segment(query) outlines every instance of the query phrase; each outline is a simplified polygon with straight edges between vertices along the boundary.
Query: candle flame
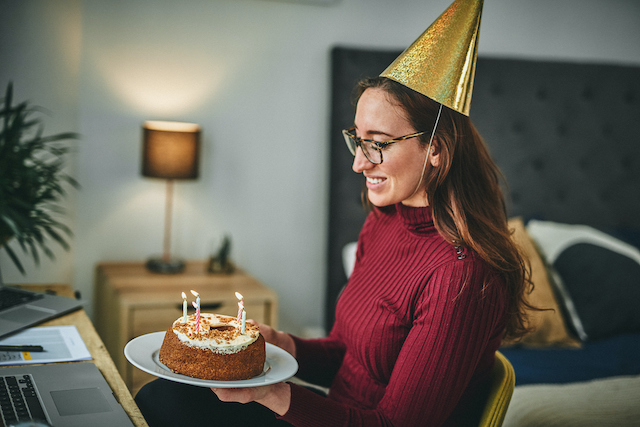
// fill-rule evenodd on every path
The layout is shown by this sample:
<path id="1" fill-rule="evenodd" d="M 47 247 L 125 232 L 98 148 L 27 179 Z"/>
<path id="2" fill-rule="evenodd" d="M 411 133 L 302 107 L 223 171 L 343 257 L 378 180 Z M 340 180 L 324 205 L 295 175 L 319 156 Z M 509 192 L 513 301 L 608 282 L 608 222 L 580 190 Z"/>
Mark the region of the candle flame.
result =
<path id="1" fill-rule="evenodd" d="M 197 305 L 193 300 L 192 303 L 193 307 L 197 309 Z"/>
<path id="2" fill-rule="evenodd" d="M 190 291 L 194 296 L 199 297 L 199 296 L 198 292 L 197 292 L 193 290 Z"/>
<path id="3" fill-rule="evenodd" d="M 243 298 L 243 297 L 239 292 L 235 292 L 235 296 L 240 300 L 244 299 Z"/>
<path id="4" fill-rule="evenodd" d="M 185 299 L 187 298 L 185 293 L 183 291 L 182 293 L 182 298 Z"/>

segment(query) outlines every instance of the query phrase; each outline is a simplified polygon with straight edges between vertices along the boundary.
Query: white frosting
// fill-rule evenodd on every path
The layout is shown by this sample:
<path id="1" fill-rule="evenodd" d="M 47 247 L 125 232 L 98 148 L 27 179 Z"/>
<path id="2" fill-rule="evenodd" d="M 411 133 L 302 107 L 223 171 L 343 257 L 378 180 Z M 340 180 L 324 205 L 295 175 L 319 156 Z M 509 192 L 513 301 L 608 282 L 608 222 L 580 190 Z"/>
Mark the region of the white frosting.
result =
<path id="1" fill-rule="evenodd" d="M 182 343 L 189 346 L 197 348 L 208 349 L 215 352 L 225 354 L 232 354 L 240 351 L 256 341 L 259 335 L 259 331 L 257 327 L 246 322 L 245 329 L 245 335 L 240 334 L 240 326 L 235 317 L 205 313 L 201 313 L 200 324 L 200 332 L 196 335 L 196 322 L 195 314 L 187 317 L 187 323 L 185 324 L 181 315 L 173 324 L 172 329 Z M 215 330 L 216 327 L 232 326 L 234 330 L 221 333 Z"/>

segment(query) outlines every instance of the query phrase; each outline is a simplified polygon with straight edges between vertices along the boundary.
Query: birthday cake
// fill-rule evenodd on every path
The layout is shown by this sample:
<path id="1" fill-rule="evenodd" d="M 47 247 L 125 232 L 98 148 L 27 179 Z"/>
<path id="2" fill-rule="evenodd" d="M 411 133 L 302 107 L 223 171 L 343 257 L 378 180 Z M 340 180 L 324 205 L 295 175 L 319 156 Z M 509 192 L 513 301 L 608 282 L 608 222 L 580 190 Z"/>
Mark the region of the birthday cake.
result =
<path id="1" fill-rule="evenodd" d="M 200 379 L 226 381 L 247 379 L 257 376 L 263 372 L 266 355 L 264 339 L 260 333 L 258 327 L 249 323 L 245 324 L 245 331 L 242 335 L 241 326 L 235 317 L 205 313 L 201 313 L 199 327 L 196 331 L 196 315 L 188 315 L 186 324 L 183 317 L 178 318 L 167 331 L 159 352 L 159 360 L 173 372 Z"/>

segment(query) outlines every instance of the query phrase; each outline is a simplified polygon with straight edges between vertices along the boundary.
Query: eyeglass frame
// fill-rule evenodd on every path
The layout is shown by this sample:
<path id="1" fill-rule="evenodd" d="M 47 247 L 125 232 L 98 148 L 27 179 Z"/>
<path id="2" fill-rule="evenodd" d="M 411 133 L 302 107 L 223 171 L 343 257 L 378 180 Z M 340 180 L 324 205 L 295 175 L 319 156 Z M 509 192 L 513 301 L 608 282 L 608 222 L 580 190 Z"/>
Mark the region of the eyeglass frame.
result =
<path id="1" fill-rule="evenodd" d="M 377 141 L 369 139 L 363 139 L 358 137 L 355 133 L 356 127 L 351 127 L 351 128 L 341 130 L 346 144 L 349 150 L 355 158 L 356 153 L 348 139 L 353 139 L 356 145 L 355 150 L 360 147 L 367 160 L 373 164 L 382 164 L 384 160 L 382 150 L 391 144 L 409 139 L 425 134 L 425 131 L 411 134 L 385 141 Z M 362 142 L 372 143 L 374 148 L 380 153 L 380 162 L 375 162 L 368 157 L 367 150 L 362 148 Z"/>

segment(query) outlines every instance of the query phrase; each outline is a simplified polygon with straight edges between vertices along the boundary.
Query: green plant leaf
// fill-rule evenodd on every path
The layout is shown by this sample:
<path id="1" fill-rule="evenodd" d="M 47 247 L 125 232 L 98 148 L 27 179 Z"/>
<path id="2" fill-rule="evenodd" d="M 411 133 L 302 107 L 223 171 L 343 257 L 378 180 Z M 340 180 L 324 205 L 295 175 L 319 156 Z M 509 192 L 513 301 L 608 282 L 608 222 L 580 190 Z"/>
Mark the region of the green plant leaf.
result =
<path id="1" fill-rule="evenodd" d="M 40 261 L 40 257 L 38 252 L 37 247 L 33 239 L 27 239 L 27 246 L 29 247 L 31 255 L 34 260 L 35 265 L 39 265 Z"/>
<path id="2" fill-rule="evenodd" d="M 51 237 L 66 250 L 70 250 L 70 246 L 69 245 L 53 228 L 49 226 L 45 226 L 44 228 L 49 236 Z"/>
<path id="3" fill-rule="evenodd" d="M 25 275 L 26 273 L 22 264 L 19 259 L 14 252 L 8 245 L 9 244 L 5 244 L 3 247 L 18 270 L 19 270 L 21 274 Z"/>
<path id="4" fill-rule="evenodd" d="M 64 132 L 51 135 L 44 135 L 44 124 L 40 116 L 47 111 L 24 101 L 14 105 L 13 86 L 11 82 L 6 87 L 5 97 L 0 102 L 0 236 L 4 242 L 0 247 L 4 247 L 13 263 L 24 275 L 24 269 L 16 253 L 5 241 L 13 236 L 24 253 L 30 255 L 38 266 L 41 252 L 51 259 L 56 258 L 48 243 L 54 242 L 69 251 L 70 246 L 64 236 L 72 237 L 71 229 L 57 219 L 66 213 L 60 202 L 66 194 L 66 187 L 80 188 L 79 183 L 64 171 L 66 155 L 72 151 L 68 141 L 80 138 L 76 132 Z"/>

